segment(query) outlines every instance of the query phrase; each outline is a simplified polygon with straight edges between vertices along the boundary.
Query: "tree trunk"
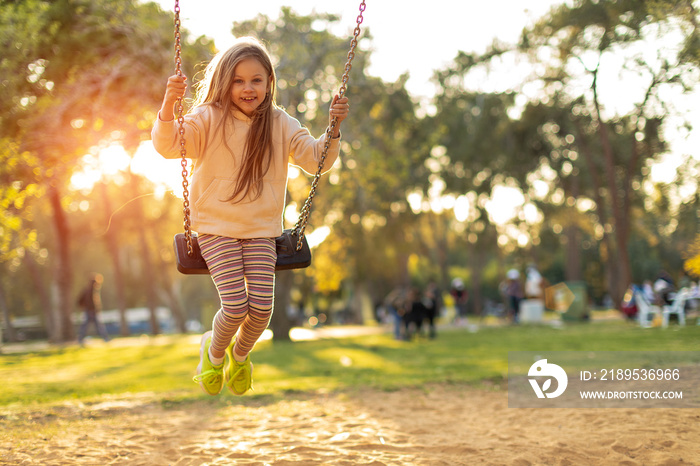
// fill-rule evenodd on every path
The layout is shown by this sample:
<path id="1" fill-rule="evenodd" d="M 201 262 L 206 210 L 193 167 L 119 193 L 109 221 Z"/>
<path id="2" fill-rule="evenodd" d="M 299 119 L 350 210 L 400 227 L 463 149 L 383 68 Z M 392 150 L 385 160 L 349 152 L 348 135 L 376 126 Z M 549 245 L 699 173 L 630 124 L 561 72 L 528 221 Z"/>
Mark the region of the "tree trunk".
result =
<path id="1" fill-rule="evenodd" d="M 410 255 L 408 252 L 402 251 L 400 248 L 397 258 L 397 265 L 398 285 L 401 287 L 408 287 L 410 284 L 410 276 L 408 268 L 408 263 Z"/>
<path id="2" fill-rule="evenodd" d="M 165 299 L 168 303 L 177 328 L 180 333 L 187 333 L 186 318 L 186 313 L 182 303 L 182 298 L 180 292 L 181 287 L 175 283 L 171 269 L 174 268 L 173 263 L 162 260 L 157 261 L 159 272 L 158 277 L 157 284 L 165 295 Z"/>
<path id="3" fill-rule="evenodd" d="M 185 312 L 181 303 L 181 298 L 179 292 L 179 287 L 175 286 L 168 271 L 163 270 L 159 275 L 159 286 L 162 291 L 162 296 L 167 302 L 173 316 L 177 330 L 181 333 L 187 333 Z M 171 265 L 161 262 L 158 268 L 162 269 Z"/>
<path id="4" fill-rule="evenodd" d="M 474 316 L 483 317 L 482 277 L 483 267 L 485 253 L 486 249 L 475 243 L 469 243 L 472 254 L 471 255 L 474 261 L 472 270 L 471 279 L 472 284 L 471 299 Z"/>
<path id="5" fill-rule="evenodd" d="M 444 216 L 440 216 L 438 220 L 442 222 L 440 230 L 436 239 L 437 255 L 440 273 L 439 283 L 440 283 L 442 287 L 446 287 L 450 285 L 449 268 L 449 248 L 446 231 L 450 228 L 444 224 L 448 221 L 444 219 Z"/>
<path id="6" fill-rule="evenodd" d="M 4 280 L 0 279 L 0 309 L 1 311 L 8 342 L 17 342 L 17 335 L 15 330 L 12 324 L 11 319 L 10 313 L 5 294 L 3 281 Z M 0 344 L 2 341 L 2 335 L 0 335 Z M 0 329 L 0 334 L 2 331 Z"/>
<path id="7" fill-rule="evenodd" d="M 60 342 L 60 336 L 59 327 L 57 323 L 57 316 L 50 296 L 50 292 L 47 287 L 38 267 L 34 259 L 28 251 L 23 261 L 31 277 L 34 284 L 34 288 L 38 296 L 44 318 L 44 323 L 47 333 L 49 342 Z"/>
<path id="8" fill-rule="evenodd" d="M 157 335 L 161 333 L 160 326 L 157 317 L 157 299 L 154 276 L 155 271 L 152 264 L 149 246 L 145 232 L 143 221 L 140 222 L 141 227 L 139 231 L 139 239 L 141 251 L 142 277 L 145 289 L 147 305 L 149 311 L 151 331 L 152 335 Z"/>
<path id="9" fill-rule="evenodd" d="M 353 285 L 353 292 L 349 302 L 351 319 L 353 324 L 364 325 L 368 320 L 372 320 L 374 315 L 370 296 L 368 292 L 366 282 L 357 280 Z M 345 323 L 348 323 L 347 318 Z"/>
<path id="10" fill-rule="evenodd" d="M 580 233 L 578 225 L 576 221 L 567 224 L 563 231 L 567 241 L 565 248 L 566 263 L 565 264 L 565 281 L 580 281 L 582 278 L 582 263 L 581 258 Z M 580 195 L 579 176 L 571 176 L 571 196 L 576 200 Z"/>
<path id="11" fill-rule="evenodd" d="M 291 270 L 282 271 L 276 272 L 275 277 L 274 300 L 274 309 L 270 323 L 270 327 L 273 333 L 273 341 L 290 341 L 291 322 L 287 314 L 287 310 L 291 303 L 291 292 L 294 276 Z"/>
<path id="12" fill-rule="evenodd" d="M 611 297 L 616 306 L 621 303 L 625 293 L 626 288 L 631 284 L 632 278 L 627 238 L 624 233 L 616 234 L 617 246 L 617 254 L 618 272 L 615 291 L 611 290 Z M 617 226 L 621 224 L 616 222 Z"/>
<path id="13" fill-rule="evenodd" d="M 601 194 L 603 187 L 598 174 L 598 170 L 595 164 L 593 153 L 587 143 L 585 134 L 579 122 L 575 120 L 578 136 L 579 146 L 586 162 L 591 179 L 593 183 L 594 191 L 594 198 L 596 205 L 596 214 L 598 218 L 599 225 L 605 228 L 608 218 L 605 200 Z M 619 288 L 617 256 L 616 249 L 608 233 L 604 229 L 600 246 L 602 258 L 606 264 L 606 281 L 608 285 L 608 292 L 615 303 L 619 303 L 617 299 L 621 299 Z"/>
<path id="14" fill-rule="evenodd" d="M 606 281 L 608 285 L 608 292 L 613 302 L 617 304 L 619 302 L 614 300 L 615 295 L 619 292 L 617 290 L 618 282 L 617 277 L 619 273 L 619 265 L 615 259 L 615 257 L 609 250 L 609 248 L 605 248 L 606 253 L 603 254 L 603 258 L 606 264 L 605 271 L 605 275 Z M 606 245 L 610 243 L 608 242 L 603 244 Z"/>
<path id="15" fill-rule="evenodd" d="M 619 189 L 615 164 L 615 154 L 609 137 L 607 124 L 603 121 L 597 91 L 597 72 L 595 72 L 592 86 L 596 111 L 597 131 L 601 145 L 604 158 L 608 193 L 610 198 L 610 208 L 616 242 L 610 252 L 611 256 L 617 261 L 617 273 L 611 277 L 611 287 L 609 291 L 614 303 L 620 303 L 624 293 L 624 289 L 631 281 L 631 271 L 627 246 L 625 217 L 619 197 Z"/>
<path id="16" fill-rule="evenodd" d="M 632 274 L 628 247 L 630 228 L 630 213 L 632 201 L 632 174 L 635 173 L 641 156 L 636 138 L 636 134 L 632 133 L 630 140 L 631 146 L 631 155 L 623 182 L 622 191 L 623 197 L 622 204 L 615 221 L 616 227 L 616 238 L 619 251 L 619 261 L 621 268 L 621 278 L 618 292 L 614 295 L 610 294 L 615 304 L 620 303 L 627 288 L 632 282 Z"/>
<path id="17" fill-rule="evenodd" d="M 70 231 L 66 216 L 61 204 L 61 195 L 58 188 L 55 184 L 51 184 L 48 190 L 48 195 L 50 203 L 53 209 L 53 215 L 57 253 L 58 257 L 55 269 L 56 277 L 56 281 L 58 288 L 58 303 L 60 319 L 58 323 L 58 333 L 62 342 L 70 341 L 75 339 L 75 329 L 72 321 L 73 305 L 73 300 L 71 295 L 72 283 L 72 263 L 70 255 Z"/>
<path id="18" fill-rule="evenodd" d="M 141 264 L 142 282 L 145 289 L 147 307 L 149 310 L 149 318 L 152 335 L 157 335 L 161 333 L 160 326 L 157 317 L 157 306 L 158 302 L 155 276 L 156 272 L 154 268 L 148 238 L 146 231 L 149 230 L 141 203 L 135 203 L 133 213 L 136 223 L 138 231 L 139 245 L 141 253 Z M 142 193 L 139 184 L 139 179 L 131 172 L 130 177 L 131 192 L 136 196 Z"/>
<path id="19" fill-rule="evenodd" d="M 116 236 L 115 230 L 118 226 L 110 221 L 112 211 L 113 212 L 110 198 L 109 198 L 106 184 L 101 181 L 100 185 L 104 206 L 105 215 L 107 219 L 106 223 L 110 226 L 105 235 L 105 245 L 111 257 L 114 271 L 114 280 L 115 294 L 120 317 L 120 335 L 125 337 L 130 335 L 130 331 L 126 315 L 126 304 L 123 271 L 119 254 L 119 245 Z"/>
<path id="20" fill-rule="evenodd" d="M 567 243 L 565 249 L 566 258 L 565 269 L 565 281 L 580 281 L 582 278 L 581 259 L 580 246 L 580 233 L 578 227 L 574 224 L 570 224 L 564 230 L 564 234 L 567 239 Z"/>

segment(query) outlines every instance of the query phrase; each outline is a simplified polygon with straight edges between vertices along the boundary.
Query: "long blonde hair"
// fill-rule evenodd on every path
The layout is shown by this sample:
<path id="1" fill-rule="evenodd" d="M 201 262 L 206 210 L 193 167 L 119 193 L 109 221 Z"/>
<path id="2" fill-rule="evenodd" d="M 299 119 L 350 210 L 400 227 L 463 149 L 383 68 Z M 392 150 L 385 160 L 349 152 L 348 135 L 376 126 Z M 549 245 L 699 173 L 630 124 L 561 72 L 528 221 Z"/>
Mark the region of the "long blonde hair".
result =
<path id="1" fill-rule="evenodd" d="M 213 132 L 221 131 L 224 143 L 233 156 L 233 149 L 226 144 L 225 123 L 232 115 L 234 109 L 241 110 L 231 99 L 235 68 L 243 60 L 253 58 L 260 62 L 268 74 L 269 84 L 269 92 L 251 117 L 251 124 L 243 151 L 242 162 L 232 195 L 227 201 L 242 200 L 252 192 L 253 198 L 258 198 L 262 193 L 264 176 L 269 169 L 272 159 L 272 129 L 273 111 L 276 107 L 276 75 L 268 52 L 260 41 L 252 37 L 241 37 L 231 47 L 218 53 L 207 66 L 203 79 L 197 84 L 193 108 L 203 105 L 213 105 L 222 110 L 223 117 Z"/>

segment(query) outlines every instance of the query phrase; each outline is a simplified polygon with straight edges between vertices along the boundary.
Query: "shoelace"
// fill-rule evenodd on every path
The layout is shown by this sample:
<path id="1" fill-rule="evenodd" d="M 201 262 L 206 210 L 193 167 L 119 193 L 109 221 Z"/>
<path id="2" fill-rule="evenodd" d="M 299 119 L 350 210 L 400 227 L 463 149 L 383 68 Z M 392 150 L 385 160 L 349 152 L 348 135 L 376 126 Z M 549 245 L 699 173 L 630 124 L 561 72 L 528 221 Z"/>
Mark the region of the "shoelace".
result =
<path id="1" fill-rule="evenodd" d="M 246 391 L 252 388 L 252 382 L 248 364 L 244 364 L 239 366 L 237 370 L 232 374 L 228 382 L 232 385 L 241 372 L 244 372 L 244 376 L 247 383 L 246 386 Z M 245 372 L 249 373 L 246 376 Z M 235 364 L 238 365 L 238 363 Z"/>
<path id="2" fill-rule="evenodd" d="M 193 381 L 197 383 L 201 382 L 205 384 L 220 383 L 221 379 L 223 375 L 223 368 L 217 369 L 212 368 L 208 370 L 194 376 Z"/>

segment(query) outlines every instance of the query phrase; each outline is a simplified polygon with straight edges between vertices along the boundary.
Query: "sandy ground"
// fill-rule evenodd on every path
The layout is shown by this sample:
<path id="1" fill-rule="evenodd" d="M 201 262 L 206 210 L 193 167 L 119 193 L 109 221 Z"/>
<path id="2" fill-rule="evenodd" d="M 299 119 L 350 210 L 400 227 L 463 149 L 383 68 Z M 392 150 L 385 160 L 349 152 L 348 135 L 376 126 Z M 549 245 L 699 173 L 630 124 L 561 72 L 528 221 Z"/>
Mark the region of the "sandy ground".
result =
<path id="1" fill-rule="evenodd" d="M 339 465 L 700 465 L 700 409 L 508 409 L 506 390 L 490 391 L 458 386 L 441 386 L 392 392 L 371 391 L 366 393 L 295 395 L 281 401 L 263 401 L 248 397 L 242 401 L 226 393 L 232 403 L 226 406 L 204 402 L 169 404 L 147 394 L 124 396 L 89 405 L 70 403 L 33 413 L 0 414 L 0 465 L 13 465 Z"/>

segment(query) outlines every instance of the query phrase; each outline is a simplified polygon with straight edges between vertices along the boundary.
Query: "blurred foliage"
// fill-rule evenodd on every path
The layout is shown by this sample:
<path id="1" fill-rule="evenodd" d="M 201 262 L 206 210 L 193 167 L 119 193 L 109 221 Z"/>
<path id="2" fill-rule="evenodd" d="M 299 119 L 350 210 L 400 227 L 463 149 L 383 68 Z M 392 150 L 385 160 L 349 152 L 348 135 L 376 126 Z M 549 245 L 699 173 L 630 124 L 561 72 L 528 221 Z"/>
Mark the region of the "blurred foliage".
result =
<path id="1" fill-rule="evenodd" d="M 700 233 L 695 239 L 694 243 L 690 246 L 687 255 L 687 259 L 685 262 L 685 269 L 688 273 L 696 278 L 700 278 Z"/>
<path id="2" fill-rule="evenodd" d="M 516 186 L 525 196 L 524 209 L 505 228 L 497 226 L 499 245 L 521 265 L 530 262 L 549 272 L 557 261 L 563 262 L 565 280 L 585 279 L 594 288 L 608 292 L 616 303 L 630 281 L 640 279 L 640 272 L 655 274 L 661 264 L 651 255 L 630 255 L 642 222 L 653 222 L 665 231 L 652 233 L 656 241 L 673 236 L 678 245 L 658 254 L 671 270 L 680 270 L 680 254 L 698 229 L 698 195 L 688 196 L 687 189 L 697 192 L 698 184 L 691 174 L 679 177 L 674 191 L 661 194 L 665 207 L 648 196 L 650 165 L 660 161 L 668 150 L 664 127 L 673 118 L 685 118 L 664 93 L 693 91 L 696 80 L 697 12 L 691 1 L 657 2 L 633 1 L 578 0 L 553 7 L 550 12 L 522 32 L 520 43 L 514 46 L 497 42 L 481 55 L 460 52 L 451 66 L 435 74 L 443 92 L 438 97 L 438 119 L 452 118 L 446 126 L 446 155 L 446 181 L 457 178 L 456 193 L 466 193 L 478 208 L 498 186 Z M 509 99 L 498 117 L 489 121 L 499 110 L 488 102 L 500 94 L 477 95 L 473 103 L 467 103 L 475 86 L 503 63 L 520 62 L 521 76 L 501 98 Z M 620 73 L 635 76 L 633 101 L 620 110 L 609 92 Z M 563 258 L 541 253 L 554 243 Z M 590 259 L 602 262 L 602 267 L 587 263 L 588 251 L 595 251 Z M 475 171 L 464 167 L 464 161 L 477 162 Z M 458 112 L 451 112 L 448 102 L 456 102 Z M 683 186 L 687 193 L 679 195 L 678 186 Z M 516 257 L 524 249 L 529 257 Z M 476 212 L 472 218 L 484 217 Z"/>

